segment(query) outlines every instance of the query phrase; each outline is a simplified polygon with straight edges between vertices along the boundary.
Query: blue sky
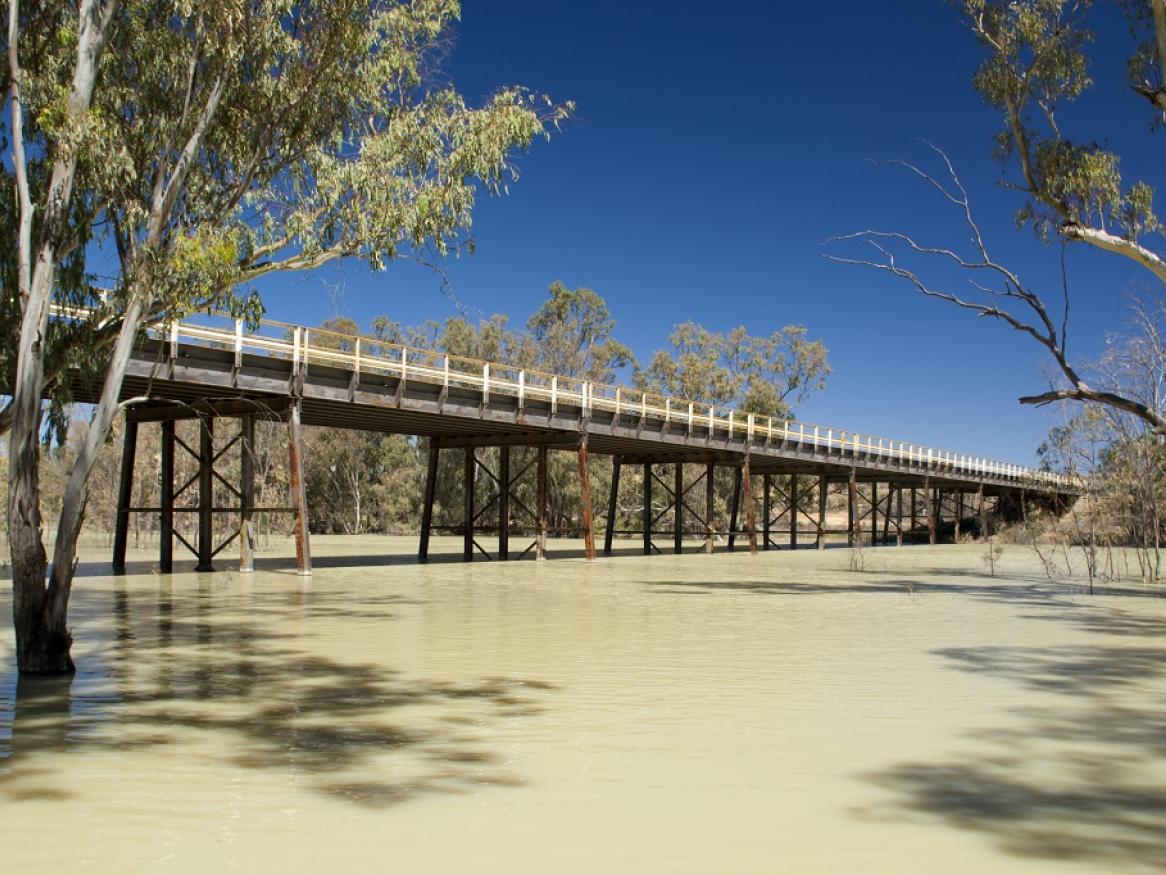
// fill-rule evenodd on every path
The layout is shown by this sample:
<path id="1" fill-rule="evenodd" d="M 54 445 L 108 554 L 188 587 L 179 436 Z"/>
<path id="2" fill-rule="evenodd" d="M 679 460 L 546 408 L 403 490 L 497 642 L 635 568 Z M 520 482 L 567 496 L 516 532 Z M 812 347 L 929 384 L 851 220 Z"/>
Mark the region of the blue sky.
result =
<path id="1" fill-rule="evenodd" d="M 827 389 L 799 408 L 801 419 L 1027 463 L 1058 414 L 1020 407 L 1014 398 L 1046 387 L 1047 364 L 1031 341 L 916 294 L 890 277 L 824 260 L 826 238 L 867 227 L 910 231 L 937 245 L 962 245 L 968 237 L 949 208 L 899 169 L 872 166 L 870 158 L 930 159 L 920 137 L 947 149 L 968 188 L 993 252 L 1037 288 L 1059 293 L 1059 249 L 1044 247 L 1010 221 L 1018 201 L 998 186 L 1002 168 L 989 158 L 997 120 L 969 87 L 980 54 L 948 4 L 931 2 L 804 4 L 512 0 L 466 0 L 448 66 L 453 83 L 473 102 L 500 85 L 518 83 L 578 105 L 577 117 L 551 143 L 539 143 L 519 159 L 521 178 L 507 197 L 482 200 L 475 215 L 476 254 L 448 263 L 455 298 L 472 314 L 508 313 L 519 323 L 538 306 L 552 280 L 593 288 L 607 299 L 618 322 L 617 335 L 643 360 L 665 343 L 672 324 L 691 319 L 718 330 L 744 323 L 753 334 L 800 322 L 828 346 L 834 371 Z M 366 324 L 379 313 L 408 324 L 455 314 L 457 308 L 431 273 L 404 263 L 377 274 L 352 262 L 315 273 L 280 278 L 262 287 L 271 318 L 314 323 L 339 313 Z M 1123 87 L 1128 36 L 1119 16 L 1099 17 L 1094 92 L 1062 116 L 1071 137 L 1104 141 L 1122 154 L 1126 177 L 1152 178 L 1161 153 L 1145 106 Z M 1068 256 L 1073 296 L 1070 348 L 1080 358 L 1098 354 L 1107 333 L 1126 327 L 1129 296 L 1148 288 L 1138 273 L 1112 258 L 1071 248 Z"/>

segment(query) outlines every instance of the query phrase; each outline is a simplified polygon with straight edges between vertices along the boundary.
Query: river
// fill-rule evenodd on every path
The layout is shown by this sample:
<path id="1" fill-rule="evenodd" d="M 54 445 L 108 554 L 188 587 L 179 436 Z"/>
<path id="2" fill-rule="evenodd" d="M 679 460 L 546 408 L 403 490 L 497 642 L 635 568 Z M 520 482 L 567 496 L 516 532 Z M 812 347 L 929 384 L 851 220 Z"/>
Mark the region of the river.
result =
<path id="1" fill-rule="evenodd" d="M 587 564 L 572 551 L 544 563 L 450 562 L 461 543 L 442 539 L 429 566 L 412 564 L 413 539 L 314 538 L 315 575 L 295 575 L 286 543 L 273 545 L 254 573 L 155 574 L 149 552 L 131 553 L 129 575 L 110 577 L 105 550 L 86 550 L 71 605 L 78 675 L 69 680 L 16 679 L 11 627 L 0 628 L 0 832 L 5 872 L 554 872 L 1038 873 L 1166 870 L 1166 606 L 1159 589 L 1132 583 L 1088 597 L 1079 584 L 1047 581 L 1022 546 L 1005 549 L 1000 577 L 987 577 L 979 546 L 867 549 L 862 574 L 850 570 L 845 550 L 642 557 L 631 552 Z M 10 617 L 10 592 L 4 586 L 0 611 Z"/>

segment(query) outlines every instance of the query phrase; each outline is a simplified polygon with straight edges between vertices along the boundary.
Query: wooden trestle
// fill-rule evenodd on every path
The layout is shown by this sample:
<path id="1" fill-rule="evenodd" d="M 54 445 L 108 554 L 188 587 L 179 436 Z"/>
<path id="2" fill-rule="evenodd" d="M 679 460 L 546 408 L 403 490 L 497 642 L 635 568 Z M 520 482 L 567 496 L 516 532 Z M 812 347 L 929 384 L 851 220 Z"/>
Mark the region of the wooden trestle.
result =
<path id="1" fill-rule="evenodd" d="M 1059 511 L 1074 499 L 1073 484 L 1003 464 L 803 424 L 755 423 L 754 418 L 685 409 L 631 390 L 611 389 L 601 401 L 590 383 L 546 378 L 536 387 L 521 370 L 499 377 L 488 364 L 462 362 L 460 373 L 451 368 L 451 357 L 400 349 L 399 360 L 374 359 L 360 351 L 310 351 L 307 331 L 294 329 L 294 340 L 250 339 L 259 349 L 249 352 L 239 323 L 230 334 L 196 326 L 149 333 L 132 356 L 123 391 L 126 398 L 151 398 L 127 407 L 113 555 L 114 569 L 124 570 L 131 514 L 156 513 L 160 518 L 159 570 L 171 571 L 175 540 L 195 555 L 198 570 L 211 570 L 224 548 L 238 540 L 240 571 L 253 568 L 253 517 L 258 511 L 293 514 L 298 572 L 311 574 L 309 515 L 303 477 L 301 427 L 311 424 L 427 437 L 428 457 L 417 559 L 428 561 L 433 530 L 461 534 L 463 559 L 546 557 L 549 534 L 581 534 L 587 560 L 596 557 L 589 462 L 594 453 L 612 457 L 612 477 L 604 521 L 603 553 L 612 554 L 616 537 L 636 537 L 644 554 L 659 552 L 658 539 L 670 538 L 673 553 L 681 552 L 688 541 L 710 554 L 720 542 L 733 551 L 743 539 L 751 552 L 810 545 L 822 550 L 830 536 L 844 536 L 850 546 L 956 540 L 994 518 L 1021 519 L 1030 503 Z M 255 503 L 255 421 L 285 422 L 290 496 L 286 506 L 258 507 Z M 571 532 L 548 527 L 548 455 L 550 451 L 575 453 L 583 515 Z M 133 507 L 133 476 L 139 428 L 151 422 L 161 427 L 161 497 L 158 507 Z M 442 526 L 433 517 L 442 453 L 460 452 L 464 496 L 460 523 Z M 197 462 L 196 476 L 175 485 L 175 451 L 179 449 Z M 827 514 L 834 494 L 846 496 L 846 528 L 830 528 Z M 197 536 L 191 544 L 173 522 L 182 513 L 197 514 Z M 181 439 L 174 426 L 181 420 L 198 421 L 196 447 Z M 717 478 L 732 479 L 728 507 L 716 508 Z M 534 507 L 528 506 L 515 488 L 534 473 Z M 513 471 L 512 448 L 534 448 L 533 458 Z M 217 543 L 214 522 L 225 514 L 238 518 Z M 73 387 L 77 401 L 96 400 L 96 387 L 79 383 Z M 638 496 L 621 502 L 629 481 L 638 479 Z M 478 535 L 497 534 L 497 550 L 491 553 Z M 510 536 L 531 538 L 516 551 Z"/>
<path id="2" fill-rule="evenodd" d="M 112 563 L 115 572 L 125 572 L 129 518 L 134 512 L 160 515 L 158 570 L 166 574 L 172 571 L 175 540 L 196 557 L 195 571 L 214 571 L 214 559 L 233 542 L 239 540 L 239 571 L 253 572 L 254 542 L 253 520 L 255 512 L 294 514 L 297 571 L 304 575 L 311 575 L 308 514 L 303 478 L 299 399 L 268 401 L 240 399 L 216 403 L 145 403 L 127 408 Z M 289 506 L 255 506 L 255 421 L 259 419 L 287 422 L 290 496 Z M 139 426 L 144 423 L 160 424 L 160 501 L 158 506 L 136 506 L 132 504 L 134 470 Z M 179 486 L 175 484 L 175 448 L 186 452 L 197 464 L 196 473 Z M 197 514 L 197 534 L 193 544 L 174 526 L 175 513 Z M 176 435 L 175 423 L 186 420 L 196 420 L 199 437 L 196 450 Z M 216 420 L 237 419 L 240 428 L 229 439 L 215 446 Z M 231 527 L 221 542 L 215 543 L 215 518 L 221 514 L 238 515 L 238 526 Z M 236 482 L 232 482 L 222 468 L 224 456 L 236 445 L 240 448 Z M 216 503 L 216 484 L 234 500 L 231 504 Z M 197 487 L 195 503 L 177 504 L 193 487 Z"/>

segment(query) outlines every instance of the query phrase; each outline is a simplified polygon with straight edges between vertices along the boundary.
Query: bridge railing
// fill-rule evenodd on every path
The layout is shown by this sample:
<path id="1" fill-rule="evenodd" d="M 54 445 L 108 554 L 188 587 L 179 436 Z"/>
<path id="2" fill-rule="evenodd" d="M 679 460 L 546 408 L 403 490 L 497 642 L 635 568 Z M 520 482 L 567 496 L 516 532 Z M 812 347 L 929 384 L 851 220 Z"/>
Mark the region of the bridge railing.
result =
<path id="1" fill-rule="evenodd" d="M 434 385 L 465 388 L 480 392 L 486 401 L 495 394 L 515 398 L 521 408 L 529 399 L 548 403 L 555 410 L 561 403 L 580 409 L 585 418 L 600 409 L 620 417 L 632 416 L 690 430 L 695 429 L 763 445 L 779 442 L 836 453 L 839 457 L 875 461 L 933 473 L 983 477 L 1050 488 L 1082 486 L 1079 479 L 996 460 L 929 447 L 905 441 L 804 422 L 756 415 L 684 399 L 673 398 L 626 386 L 610 385 L 537 370 L 453 355 L 370 338 L 266 320 L 254 331 L 247 330 L 242 321 L 219 317 L 200 317 L 200 321 L 160 323 L 147 327 L 147 334 L 171 345 L 174 355 L 182 343 L 228 350 L 239 360 L 247 352 L 291 361 L 295 367 L 334 366 L 360 373 L 377 374 Z"/>

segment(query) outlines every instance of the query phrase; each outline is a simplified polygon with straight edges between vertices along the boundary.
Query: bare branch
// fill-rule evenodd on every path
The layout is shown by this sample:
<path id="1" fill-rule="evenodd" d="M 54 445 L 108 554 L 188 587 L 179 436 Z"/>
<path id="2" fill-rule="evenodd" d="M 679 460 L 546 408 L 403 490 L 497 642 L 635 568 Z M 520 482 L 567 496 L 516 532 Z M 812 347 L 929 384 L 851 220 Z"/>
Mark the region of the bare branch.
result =
<path id="1" fill-rule="evenodd" d="M 1071 400 L 1097 403 L 1130 413 L 1151 426 L 1155 434 L 1166 435 L 1166 419 L 1146 405 L 1129 399 L 1115 393 L 1094 390 L 1083 383 L 1073 388 L 1054 390 L 1034 396 L 1023 396 L 1018 399 L 1019 403 L 1027 405 L 1041 406 L 1060 401 Z"/>
<path id="2" fill-rule="evenodd" d="M 980 255 L 979 260 L 970 259 L 949 248 L 922 245 L 905 233 L 865 230 L 832 238 L 828 242 L 864 240 L 880 254 L 874 259 L 825 254 L 827 260 L 883 271 L 909 283 L 922 295 L 944 301 L 982 317 L 1000 320 L 1016 331 L 1030 337 L 1047 350 L 1070 386 L 1021 399 L 1021 403 L 1039 405 L 1062 400 L 1089 401 L 1131 413 L 1150 425 L 1156 432 L 1166 434 L 1166 420 L 1153 407 L 1117 392 L 1094 389 L 1086 383 L 1068 358 L 1065 346 L 1069 308 L 1069 288 L 1062 246 L 1062 289 L 1064 307 L 1059 334 L 1042 298 L 1023 284 L 1015 273 L 991 259 L 971 210 L 968 197 L 944 152 L 932 146 L 945 162 L 958 195 L 919 168 L 904 161 L 890 162 L 907 168 L 941 193 L 947 201 L 962 210 Z M 898 263 L 887 242 L 900 244 L 918 255 L 936 256 L 973 274 L 968 284 L 986 298 L 987 302 L 967 299 L 953 292 L 930 285 L 917 272 Z M 1029 321 L 1000 305 L 1000 299 L 1018 300 L 1031 311 L 1036 321 Z M 984 272 L 994 274 L 1002 280 L 1004 288 L 994 288 L 974 278 Z M 1136 246 L 1136 244 L 1106 235 L 1105 244 Z"/>

